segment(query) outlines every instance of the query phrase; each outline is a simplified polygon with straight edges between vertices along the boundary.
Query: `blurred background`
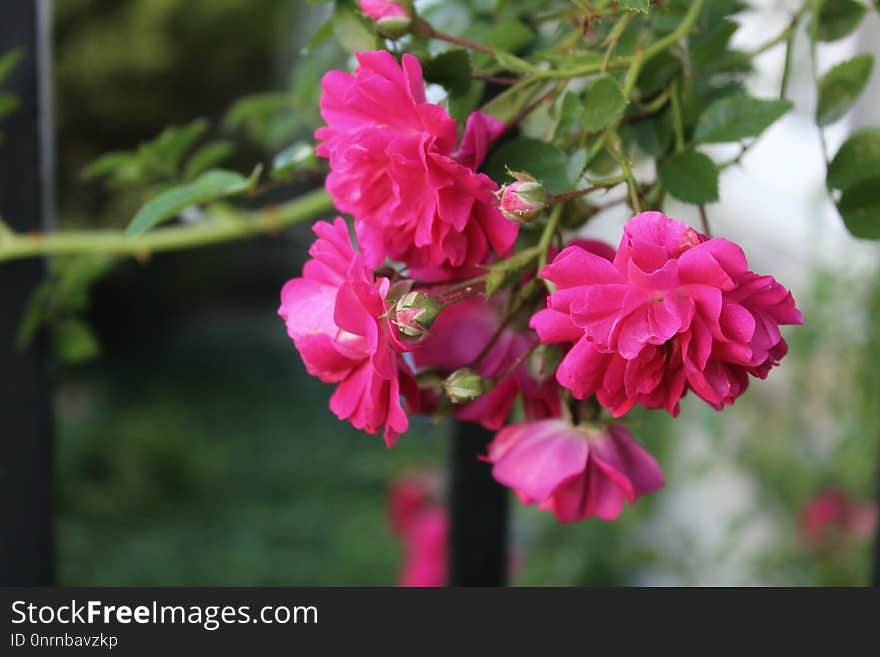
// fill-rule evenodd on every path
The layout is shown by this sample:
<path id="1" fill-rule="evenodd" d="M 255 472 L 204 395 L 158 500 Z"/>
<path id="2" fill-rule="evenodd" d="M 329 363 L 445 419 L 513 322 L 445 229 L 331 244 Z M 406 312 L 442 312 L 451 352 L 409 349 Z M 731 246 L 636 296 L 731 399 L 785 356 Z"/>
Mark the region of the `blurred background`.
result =
<path id="1" fill-rule="evenodd" d="M 58 556 L 61 585 L 389 585 L 395 583 L 403 552 L 387 522 L 386 497 L 390 482 L 415 469 L 444 470 L 449 426 L 419 419 L 393 449 L 335 419 L 326 408 L 331 389 L 307 375 L 275 312 L 283 281 L 299 274 L 312 235 L 305 226 L 279 237 L 124 263 L 94 289 L 88 318 L 101 347 L 100 359 L 57 369 L 56 376 Z M 822 158 L 814 121 L 813 83 L 806 56 L 796 56 L 790 94 L 797 108 L 769 130 L 740 166 L 725 170 L 720 203 L 708 208 L 716 234 L 741 242 L 755 271 L 774 275 L 792 289 L 807 322 L 784 330 L 791 349 L 784 366 L 721 414 L 689 396 L 676 422 L 659 412 L 634 413 L 633 431 L 661 461 L 668 484 L 609 523 L 596 520 L 561 526 L 549 515 L 514 504 L 515 585 L 866 585 L 870 579 L 870 526 L 880 440 L 880 277 L 877 245 L 849 237 L 824 191 Z M 124 226 L 140 203 L 138 194 L 112 194 L 80 174 L 102 152 L 133 149 L 169 125 L 209 119 L 204 139 L 244 142 L 227 165 L 241 170 L 310 134 L 318 108 L 314 81 L 330 66 L 346 67 L 347 55 L 328 42 L 301 58 L 324 7 L 295 0 L 65 0 L 55 3 L 55 85 L 58 141 L 59 223 L 63 226 Z M 787 3 L 762 0 L 742 15 L 734 45 L 754 46 L 783 29 L 791 15 Z M 878 50 L 880 19 L 872 14 L 854 37 L 819 49 L 821 70 L 857 51 Z M 880 75 L 877 71 L 847 126 L 828 132 L 831 153 L 854 126 L 876 117 Z M 757 95 L 777 94 L 783 54 L 778 48 L 759 58 L 750 85 Z M 607 211 L 586 230 L 616 244 L 625 215 Z M 431 22 L 452 26 L 467 16 L 467 2 L 444 2 Z M 687 209 L 671 204 L 666 212 L 690 221 Z"/>

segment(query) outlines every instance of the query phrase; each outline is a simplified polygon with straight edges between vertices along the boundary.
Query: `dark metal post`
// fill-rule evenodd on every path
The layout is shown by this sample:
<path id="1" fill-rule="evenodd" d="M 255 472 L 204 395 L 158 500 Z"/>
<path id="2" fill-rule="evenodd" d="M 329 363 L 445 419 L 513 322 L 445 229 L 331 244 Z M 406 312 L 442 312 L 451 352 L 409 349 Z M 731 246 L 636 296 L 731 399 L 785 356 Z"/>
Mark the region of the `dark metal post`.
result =
<path id="1" fill-rule="evenodd" d="M 874 540 L 873 586 L 880 589 L 880 458 L 878 458 L 877 469 L 877 488 L 876 493 L 877 517 Z"/>
<path id="2" fill-rule="evenodd" d="M 51 507 L 52 485 L 52 457 L 50 391 L 45 361 L 38 348 L 22 353 L 14 349 L 17 327 L 28 297 L 44 275 L 44 263 L 38 260 L 0 264 L 0 585 L 51 585 L 54 577 Z M 43 230 L 52 211 L 53 155 L 50 91 L 51 87 L 50 0 L 4 0 L 0 9 L 0 56 L 16 48 L 23 54 L 21 60 L 3 85 L 3 89 L 16 94 L 21 102 L 19 109 L 2 123 L 4 141 L 0 145 L 0 217 L 13 229 L 24 232 Z"/>
<path id="3" fill-rule="evenodd" d="M 477 459 L 480 455 L 484 455 L 492 434 L 478 425 L 458 421 L 454 428 L 451 471 L 451 526 L 450 581 L 453 586 L 504 586 L 507 574 L 507 535 L 508 501 L 507 491 L 492 478 L 490 465 Z"/>

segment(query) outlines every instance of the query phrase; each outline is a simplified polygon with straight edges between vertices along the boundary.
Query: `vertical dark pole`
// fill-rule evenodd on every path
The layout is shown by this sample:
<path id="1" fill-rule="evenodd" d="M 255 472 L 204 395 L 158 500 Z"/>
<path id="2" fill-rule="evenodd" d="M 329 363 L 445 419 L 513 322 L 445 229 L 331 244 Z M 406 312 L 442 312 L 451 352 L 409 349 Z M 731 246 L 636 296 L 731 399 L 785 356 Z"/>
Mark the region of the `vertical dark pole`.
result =
<path id="1" fill-rule="evenodd" d="M 490 465 L 477 459 L 480 455 L 484 455 L 492 434 L 479 426 L 471 423 L 457 422 L 454 430 L 452 456 L 451 489 L 451 520 L 450 581 L 453 586 L 504 586 L 507 573 L 507 532 L 508 500 L 507 491 L 492 478 Z"/>
<path id="2" fill-rule="evenodd" d="M 873 587 L 880 588 L 880 457 L 878 457 L 877 470 L 876 511 L 877 517 L 874 540 L 874 544 Z"/>
<path id="3" fill-rule="evenodd" d="M 52 460 L 50 392 L 45 361 L 38 348 L 21 353 L 14 348 L 17 327 L 28 297 L 44 275 L 44 263 L 38 260 L 0 264 L 0 585 L 51 585 L 54 578 L 52 527 L 51 516 Z M 0 10 L 0 55 L 19 48 L 23 57 L 2 87 L 17 95 L 21 103 L 19 109 L 3 121 L 4 142 L 0 144 L 0 217 L 13 229 L 26 232 L 44 230 L 52 209 L 53 167 L 50 100 L 51 81 L 49 0 L 3 0 Z"/>

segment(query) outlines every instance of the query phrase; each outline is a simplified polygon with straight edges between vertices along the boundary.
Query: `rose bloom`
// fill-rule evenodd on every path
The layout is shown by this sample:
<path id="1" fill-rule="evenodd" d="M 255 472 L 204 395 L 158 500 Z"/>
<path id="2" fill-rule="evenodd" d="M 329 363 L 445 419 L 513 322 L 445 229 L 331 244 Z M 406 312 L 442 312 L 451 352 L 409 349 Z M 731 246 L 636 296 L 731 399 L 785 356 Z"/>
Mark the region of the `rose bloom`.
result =
<path id="1" fill-rule="evenodd" d="M 443 310 L 432 327 L 431 334 L 412 354 L 417 369 L 437 368 L 444 376 L 462 367 L 471 366 L 500 327 L 504 305 L 503 297 L 498 297 L 487 301 L 480 297 L 469 297 Z M 526 359 L 502 379 L 495 381 L 493 388 L 471 403 L 456 406 L 455 414 L 459 419 L 476 422 L 491 430 L 497 430 L 507 421 L 518 395 L 522 396 L 525 413 L 530 420 L 558 415 L 560 411 L 559 390 L 551 375 L 544 380 L 530 372 L 530 360 Z M 475 370 L 485 378 L 493 378 L 505 375 L 514 363 L 536 344 L 535 335 L 510 326 L 502 332 L 477 365 Z M 423 407 L 436 405 L 436 396 L 428 393 L 423 401 Z"/>
<path id="2" fill-rule="evenodd" d="M 760 276 L 749 271 L 744 253 L 738 245 L 721 238 L 712 239 L 658 212 L 645 212 L 630 219 L 613 262 L 573 245 L 563 250 L 540 274 L 557 288 L 548 299 L 547 308 L 536 313 L 530 322 L 545 343 L 574 343 L 557 371 L 557 380 L 580 400 L 596 393 L 600 403 L 619 417 L 638 403 L 648 408 L 664 408 L 674 416 L 679 412 L 679 399 L 690 389 L 717 410 L 731 403 L 749 387 L 749 374 L 763 379 L 788 351 L 778 325 L 804 322 L 789 291 L 770 276 Z"/>
<path id="3" fill-rule="evenodd" d="M 408 13 L 405 7 L 398 3 L 391 0 L 359 0 L 360 7 L 364 14 L 375 20 L 379 20 L 389 18 L 399 18 L 408 17 Z"/>
<path id="4" fill-rule="evenodd" d="M 395 481 L 392 485 L 388 501 L 389 516 L 392 530 L 401 538 L 403 545 L 403 562 L 397 583 L 403 587 L 437 587 L 447 585 L 447 565 L 449 524 L 446 510 L 437 500 L 435 493 L 436 486 L 433 479 L 423 474 L 412 474 Z"/>
<path id="5" fill-rule="evenodd" d="M 556 418 L 507 426 L 499 432 L 489 446 L 486 460 L 493 464 L 492 475 L 500 483 L 513 489 L 524 504 L 538 504 L 539 509 L 552 511 L 560 522 L 568 522 L 596 516 L 605 520 L 618 518 L 625 500 L 631 504 L 640 496 L 658 490 L 663 484 L 662 471 L 654 458 L 637 443 L 624 425 L 616 424 L 605 427 L 575 426 L 565 419 Z"/>
<path id="6" fill-rule="evenodd" d="M 385 278 L 376 278 L 360 254 L 354 251 L 344 219 L 338 217 L 333 224 L 318 221 L 313 228 L 318 237 L 309 250 L 312 259 L 304 265 L 302 277 L 289 280 L 282 290 L 279 315 L 285 320 L 288 332 L 302 358 L 309 373 L 325 382 L 338 384 L 330 402 L 330 409 L 342 420 L 349 420 L 355 427 L 374 434 L 384 429 L 384 438 L 389 447 L 408 427 L 408 420 L 401 403 L 402 394 L 413 408 L 418 400 L 417 386 L 411 369 L 400 353 L 406 348 L 398 341 L 387 317 L 388 309 L 384 301 L 391 283 Z"/>
<path id="7" fill-rule="evenodd" d="M 377 266 L 388 258 L 407 264 L 413 277 L 436 280 L 473 273 L 496 254 L 506 255 L 514 244 L 519 228 L 500 214 L 493 193 L 498 187 L 488 176 L 474 172 L 485 156 L 490 142 L 500 133 L 504 125 L 490 116 L 476 113 L 469 118 L 460 149 L 456 152 L 457 124 L 441 106 L 426 101 L 421 66 L 416 58 L 405 53 L 401 66 L 388 51 L 356 53 L 359 65 L 353 75 L 338 71 L 329 71 L 322 80 L 321 114 L 327 125 L 317 130 L 318 155 L 329 159 L 330 173 L 325 184 L 339 209 L 353 215 L 360 247 L 369 266 Z"/>
<path id="8" fill-rule="evenodd" d="M 831 546 L 836 538 L 842 537 L 855 538 L 863 538 L 873 535 L 877 522 L 877 509 L 873 502 L 856 502 L 843 492 L 836 490 L 827 490 L 816 495 L 805 505 L 800 520 L 800 528 L 802 537 L 807 546 L 816 549 L 822 549 Z"/>

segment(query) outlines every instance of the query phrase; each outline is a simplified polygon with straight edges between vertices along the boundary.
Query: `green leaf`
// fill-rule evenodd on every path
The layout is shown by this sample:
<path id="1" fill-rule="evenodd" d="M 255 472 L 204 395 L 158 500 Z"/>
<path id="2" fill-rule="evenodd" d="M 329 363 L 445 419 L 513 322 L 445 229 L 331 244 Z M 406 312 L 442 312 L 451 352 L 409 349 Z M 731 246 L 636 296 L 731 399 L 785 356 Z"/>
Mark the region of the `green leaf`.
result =
<path id="1" fill-rule="evenodd" d="M 482 98 L 485 87 L 484 83 L 480 81 L 472 80 L 467 92 L 463 96 L 455 97 L 450 96 L 448 100 L 448 107 L 450 115 L 460 124 L 464 124 L 469 116 L 476 108 Z"/>
<path id="2" fill-rule="evenodd" d="M 378 50 L 381 46 L 381 42 L 375 32 L 373 23 L 351 5 L 347 3 L 337 2 L 332 18 L 333 26 L 333 32 L 339 45 L 349 52 Z"/>
<path id="3" fill-rule="evenodd" d="M 827 180 L 828 186 L 834 189 L 845 190 L 870 177 L 880 176 L 880 127 L 872 127 L 855 131 L 843 144 L 829 165 Z"/>
<path id="4" fill-rule="evenodd" d="M 581 118 L 583 114 L 583 105 L 577 94 L 571 91 L 567 91 L 563 97 L 558 112 L 558 117 L 554 132 L 554 136 L 558 138 L 567 134 L 577 129 L 581 122 Z"/>
<path id="5" fill-rule="evenodd" d="M 695 132 L 695 140 L 704 143 L 717 143 L 738 141 L 745 138 L 757 136 L 789 110 L 793 104 L 785 100 L 767 100 L 754 98 L 746 95 L 737 95 L 722 98 L 712 103 L 699 118 Z"/>
<path id="6" fill-rule="evenodd" d="M 875 240 L 880 239 L 880 196 L 877 192 L 880 187 L 880 174 L 864 180 L 845 190 L 837 204 L 838 209 L 849 232 L 856 237 Z"/>
<path id="7" fill-rule="evenodd" d="M 132 236 L 141 234 L 163 222 L 172 218 L 188 207 L 206 203 L 246 192 L 253 188 L 259 177 L 260 169 L 259 167 L 247 178 L 238 173 L 220 169 L 211 170 L 203 174 L 193 182 L 168 188 L 146 203 L 138 212 L 127 229 L 126 234 Z"/>
<path id="8" fill-rule="evenodd" d="M 705 35 L 693 39 L 690 56 L 690 62 L 696 69 L 712 63 L 724 56 L 731 38 L 740 26 L 735 20 L 723 19 L 713 31 Z"/>
<path id="9" fill-rule="evenodd" d="M 819 10 L 814 14 L 812 25 L 813 37 L 821 41 L 834 41 L 842 38 L 854 31 L 861 21 L 867 10 L 865 6 L 855 0 L 820 0 Z"/>
<path id="10" fill-rule="evenodd" d="M 639 75 L 637 86 L 643 98 L 648 99 L 661 92 L 668 86 L 671 81 L 682 69 L 682 60 L 665 51 L 652 58 L 643 66 Z"/>
<path id="11" fill-rule="evenodd" d="M 332 17 L 323 23 L 313 34 L 305 48 L 305 54 L 307 54 L 314 50 L 334 35 L 334 23 Z"/>
<path id="12" fill-rule="evenodd" d="M 654 158 L 658 158 L 668 151 L 674 140 L 674 130 L 670 112 L 666 111 L 662 114 L 651 117 L 625 127 L 630 129 L 637 145 L 644 153 Z M 621 137 L 625 135 L 627 131 L 622 131 Z"/>
<path id="13" fill-rule="evenodd" d="M 532 42 L 536 36 L 533 30 L 519 20 L 504 20 L 492 26 L 482 37 L 481 42 L 494 49 L 509 52 L 517 52 Z"/>
<path id="14" fill-rule="evenodd" d="M 584 129 L 593 132 L 603 129 L 620 119 L 626 107 L 627 101 L 617 80 L 613 76 L 605 75 L 595 80 L 586 93 L 584 104 L 583 125 Z"/>
<path id="15" fill-rule="evenodd" d="M 504 144 L 491 155 L 485 167 L 488 174 L 492 179 L 500 182 L 507 179 L 507 170 L 525 172 L 539 180 L 552 195 L 571 190 L 575 181 L 569 179 L 568 158 L 564 152 L 555 145 L 534 138 L 519 137 Z"/>
<path id="16" fill-rule="evenodd" d="M 107 175 L 119 168 L 130 165 L 137 159 L 135 154 L 130 152 L 116 151 L 104 154 L 86 166 L 81 175 L 84 179 L 88 180 Z"/>
<path id="17" fill-rule="evenodd" d="M 0 57 L 0 82 L 3 82 L 4 80 L 20 61 L 22 57 L 22 53 L 20 49 L 14 49 L 1 56 Z"/>
<path id="18" fill-rule="evenodd" d="M 276 178 L 295 171 L 314 169 L 317 165 L 317 160 L 314 148 L 311 144 L 304 142 L 297 142 L 286 148 L 277 154 L 273 160 L 272 167 L 270 173 L 271 177 Z"/>
<path id="19" fill-rule="evenodd" d="M 460 49 L 453 49 L 442 53 L 427 61 L 424 66 L 424 76 L 427 81 L 441 85 L 448 91 L 451 97 L 460 97 L 466 95 L 471 85 L 471 69 L 470 58 L 466 50 Z"/>
<path id="20" fill-rule="evenodd" d="M 816 120 L 819 125 L 824 127 L 840 119 L 848 112 L 864 89 L 870 77 L 873 67 L 873 56 L 865 54 L 860 55 L 836 65 L 821 78 L 818 87 L 818 102 L 816 114 Z"/>
<path id="21" fill-rule="evenodd" d="M 586 149 L 577 149 L 569 158 L 567 168 L 567 178 L 572 184 L 572 186 L 577 186 L 586 167 L 588 155 Z"/>
<path id="22" fill-rule="evenodd" d="M 507 89 L 496 96 L 483 106 L 482 111 L 506 123 L 512 119 L 533 100 L 542 87 L 536 84 L 526 85 L 518 84 Z"/>
<path id="23" fill-rule="evenodd" d="M 189 157 L 184 170 L 184 179 L 191 180 L 205 171 L 218 165 L 232 155 L 235 151 L 235 147 L 233 143 L 227 140 L 218 140 L 207 143 L 197 150 Z"/>
<path id="24" fill-rule="evenodd" d="M 59 359 L 68 364 L 81 364 L 93 360 L 100 355 L 100 345 L 91 328 L 84 322 L 78 319 L 66 319 L 53 327 L 53 343 L 55 354 Z"/>
<path id="25" fill-rule="evenodd" d="M 650 0 L 618 0 L 618 7 L 622 9 L 644 13 L 648 12 L 650 5 Z"/>
<path id="26" fill-rule="evenodd" d="M 719 196 L 719 171 L 712 159 L 700 152 L 692 150 L 687 150 L 674 155 L 664 162 L 660 169 L 660 180 L 664 187 L 675 197 L 684 202 L 698 205 L 716 202 Z"/>

